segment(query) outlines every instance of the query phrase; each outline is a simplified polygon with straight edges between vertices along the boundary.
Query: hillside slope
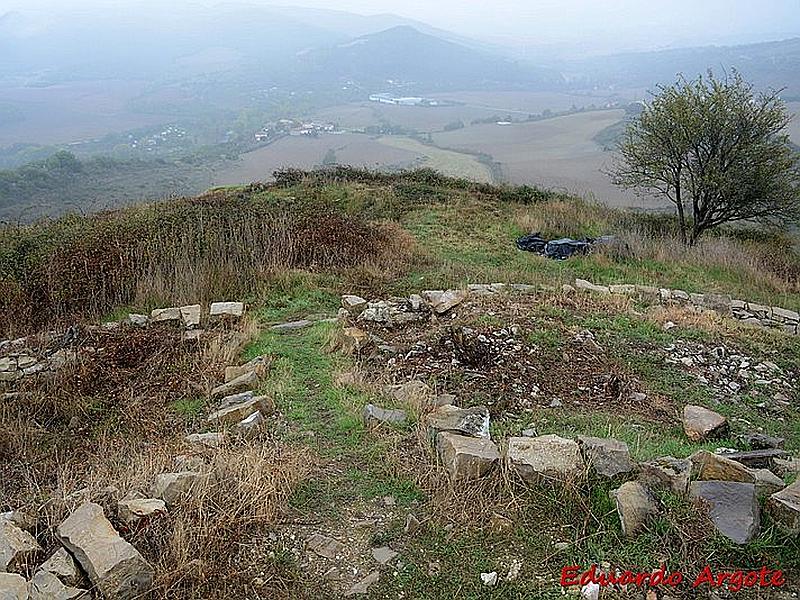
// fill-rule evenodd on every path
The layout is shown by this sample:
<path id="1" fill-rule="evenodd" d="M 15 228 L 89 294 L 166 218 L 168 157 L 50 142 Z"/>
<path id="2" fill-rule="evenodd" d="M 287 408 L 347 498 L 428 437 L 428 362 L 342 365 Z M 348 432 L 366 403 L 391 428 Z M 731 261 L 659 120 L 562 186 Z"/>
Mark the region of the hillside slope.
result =
<path id="1" fill-rule="evenodd" d="M 126 567 L 136 590 L 155 598 L 412 598 L 563 598 L 563 568 L 681 572 L 686 581 L 666 590 L 677 597 L 695 597 L 692 581 L 708 566 L 715 572 L 763 568 L 783 571 L 782 595 L 800 592 L 800 540 L 786 528 L 795 513 L 775 510 L 775 496 L 800 474 L 800 418 L 798 414 L 800 266 L 793 239 L 767 232 L 725 230 L 689 250 L 678 245 L 672 220 L 614 210 L 541 190 L 477 184 L 422 171 L 390 175 L 340 168 L 322 173 L 282 172 L 275 184 L 219 189 L 196 198 L 0 230 L 0 514 L 0 537 L 11 532 L 35 549 L 16 549 L 0 585 L 41 581 L 44 560 L 64 545 L 64 528 L 103 512 L 102 538 L 128 541 L 138 557 Z M 560 262 L 516 249 L 515 238 L 535 230 L 545 237 L 617 235 L 617 244 Z M 81 565 L 69 585 L 84 589 L 118 583 L 87 568 L 95 555 L 66 547 Z M 739 499 L 710 516 L 696 498 L 720 486 Z M 600 598 L 640 597 L 645 589 L 632 584 L 625 593 L 605 588 Z M 748 451 L 755 446 L 763 450 L 729 459 L 711 453 L 719 448 Z M 763 590 L 742 589 L 738 597 L 758 597 Z"/>

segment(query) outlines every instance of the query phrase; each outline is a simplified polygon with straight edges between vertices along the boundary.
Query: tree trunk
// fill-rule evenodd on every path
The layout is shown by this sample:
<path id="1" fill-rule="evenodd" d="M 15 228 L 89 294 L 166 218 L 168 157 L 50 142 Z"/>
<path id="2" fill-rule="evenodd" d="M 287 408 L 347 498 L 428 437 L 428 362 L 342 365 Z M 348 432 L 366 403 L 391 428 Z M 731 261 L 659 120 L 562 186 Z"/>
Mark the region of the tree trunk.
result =
<path id="1" fill-rule="evenodd" d="M 676 183 L 675 199 L 679 221 L 679 225 L 682 242 L 685 246 L 687 243 L 687 231 L 683 203 L 682 204 L 681 188 L 680 183 Z"/>

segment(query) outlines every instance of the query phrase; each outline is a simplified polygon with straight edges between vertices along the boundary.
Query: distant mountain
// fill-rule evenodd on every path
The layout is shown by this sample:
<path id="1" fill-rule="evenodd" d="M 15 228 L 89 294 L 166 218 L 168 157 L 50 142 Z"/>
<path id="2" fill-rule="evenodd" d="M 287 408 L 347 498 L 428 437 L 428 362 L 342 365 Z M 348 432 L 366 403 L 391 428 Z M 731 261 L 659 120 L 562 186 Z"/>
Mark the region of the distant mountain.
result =
<path id="1" fill-rule="evenodd" d="M 717 46 L 677 49 L 652 52 L 630 53 L 599 57 L 563 64 L 562 68 L 569 81 L 576 87 L 596 86 L 645 87 L 652 88 L 655 84 L 673 82 L 679 72 L 690 78 L 711 69 L 718 75 L 736 68 L 747 79 L 760 88 L 785 89 L 786 97 L 800 97 L 800 37 L 781 41 L 733 46 Z"/>
<path id="2" fill-rule="evenodd" d="M 501 55 L 480 49 L 473 48 L 422 32 L 410 26 L 402 25 L 378 32 L 357 37 L 347 42 L 300 53 L 292 72 L 294 77 L 319 84 L 353 81 L 363 85 L 379 86 L 390 80 L 407 84 L 410 89 L 426 90 L 462 88 L 475 89 L 504 87 L 518 89 L 525 89 L 553 83 L 560 79 L 557 72 L 509 59 Z"/>

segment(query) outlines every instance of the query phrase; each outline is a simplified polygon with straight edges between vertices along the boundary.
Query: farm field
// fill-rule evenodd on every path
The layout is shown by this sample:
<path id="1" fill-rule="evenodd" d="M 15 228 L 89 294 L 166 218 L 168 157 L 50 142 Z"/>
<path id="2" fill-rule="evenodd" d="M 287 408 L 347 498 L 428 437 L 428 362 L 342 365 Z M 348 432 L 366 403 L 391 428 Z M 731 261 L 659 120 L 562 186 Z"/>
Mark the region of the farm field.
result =
<path id="1" fill-rule="evenodd" d="M 433 134 L 433 141 L 439 147 L 460 150 L 478 151 L 489 155 L 501 164 L 504 177 L 510 182 L 518 184 L 535 184 L 593 198 L 609 205 L 620 206 L 657 207 L 657 205 L 620 190 L 613 185 L 602 170 L 610 164 L 611 154 L 604 152 L 592 139 L 598 132 L 622 119 L 624 110 L 605 110 L 579 113 L 542 121 L 501 126 L 494 124 L 480 124 L 455 131 Z"/>
<path id="2" fill-rule="evenodd" d="M 229 185 L 269 180 L 275 170 L 286 167 L 311 168 L 321 164 L 329 150 L 334 150 L 337 162 L 369 168 L 407 167 L 422 159 L 421 155 L 400 145 L 396 146 L 379 142 L 375 138 L 361 134 L 344 134 L 340 135 L 325 135 L 317 138 L 299 137 L 285 137 L 267 146 L 242 155 L 240 159 L 214 174 L 214 185 Z"/>
<path id="3" fill-rule="evenodd" d="M 423 157 L 419 166 L 431 168 L 449 176 L 465 178 L 486 183 L 492 182 L 492 175 L 489 168 L 472 155 L 459 152 L 450 151 L 424 144 L 414 139 L 396 136 L 384 136 L 378 139 L 381 144 L 419 154 Z"/>
<path id="4" fill-rule="evenodd" d="M 0 121 L 0 145 L 9 145 L 17 143 L 60 144 L 101 137 L 107 134 L 161 124 L 170 119 L 167 115 L 136 113 L 130 109 L 129 103 L 144 91 L 145 84 L 134 81 L 86 81 L 42 87 L 25 87 L 8 83 L 0 86 L 0 103 L 14 118 Z"/>

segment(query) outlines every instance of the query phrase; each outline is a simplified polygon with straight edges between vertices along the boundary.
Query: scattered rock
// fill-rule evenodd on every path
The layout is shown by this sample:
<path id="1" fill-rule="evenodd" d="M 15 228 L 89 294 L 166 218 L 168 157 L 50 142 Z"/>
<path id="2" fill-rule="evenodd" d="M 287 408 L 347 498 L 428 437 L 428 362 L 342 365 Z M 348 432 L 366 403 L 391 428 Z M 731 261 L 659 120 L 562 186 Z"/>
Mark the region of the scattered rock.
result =
<path id="1" fill-rule="evenodd" d="M 220 432 L 207 432 L 205 433 L 197 433 L 189 434 L 184 438 L 190 444 L 207 448 L 217 448 L 221 446 L 225 443 L 225 434 Z"/>
<path id="2" fill-rule="evenodd" d="M 464 290 L 449 290 L 445 291 L 437 290 L 428 290 L 421 293 L 422 298 L 428 303 L 436 314 L 442 314 L 447 312 L 465 300 L 468 296 L 468 292 Z"/>
<path id="3" fill-rule="evenodd" d="M 421 523 L 414 514 L 407 514 L 404 530 L 405 535 L 413 535 L 421 528 Z"/>
<path id="4" fill-rule="evenodd" d="M 151 588 L 154 577 L 154 570 L 132 545 L 120 537 L 111 524 L 105 517 L 100 506 L 93 503 L 85 503 L 71 514 L 57 529 L 58 537 L 88 575 L 92 584 L 97 587 L 104 597 L 125 600 L 144 596 Z"/>
<path id="5" fill-rule="evenodd" d="M 596 285 L 588 281 L 581 279 L 575 279 L 574 287 L 578 290 L 607 294 L 611 293 L 610 289 L 606 286 Z"/>
<path id="6" fill-rule="evenodd" d="M 429 415 L 427 422 L 429 440 L 435 441 L 437 435 L 441 432 L 447 432 L 474 437 L 489 438 L 489 412 L 485 406 L 478 406 L 464 409 L 455 407 L 451 405 L 446 405 L 438 409 Z"/>
<path id="7" fill-rule="evenodd" d="M 760 498 L 768 497 L 783 490 L 786 486 L 783 480 L 781 479 L 771 471 L 767 469 L 754 469 L 755 479 L 755 484 L 757 495 Z"/>
<path id="8" fill-rule="evenodd" d="M 251 414 L 239 422 L 236 427 L 237 431 L 242 438 L 249 439 L 257 433 L 264 421 L 264 417 L 260 410 Z"/>
<path id="9" fill-rule="evenodd" d="M 400 403 L 406 405 L 418 405 L 433 397 L 433 393 L 430 387 L 424 382 L 417 380 L 413 380 L 402 384 L 386 386 L 384 389 L 385 393 L 397 400 Z"/>
<path id="10" fill-rule="evenodd" d="M 772 468 L 774 465 L 774 460 L 778 458 L 782 459 L 789 455 L 787 452 L 781 449 L 763 449 L 761 450 L 755 450 L 740 452 L 733 452 L 725 455 L 730 459 L 752 468 Z"/>
<path id="11" fill-rule="evenodd" d="M 576 480 L 584 474 L 585 468 L 578 445 L 575 441 L 563 438 L 556 435 L 544 435 L 537 437 L 513 437 L 508 440 L 507 460 L 510 467 L 528 483 L 558 482 L 562 483 Z"/>
<path id="12" fill-rule="evenodd" d="M 487 438 L 475 438 L 441 431 L 437 436 L 436 443 L 438 454 L 452 481 L 476 479 L 486 475 L 500 462 L 500 455 L 495 444 Z"/>
<path id="13" fill-rule="evenodd" d="M 198 303 L 194 305 L 189 305 L 180 307 L 179 311 L 185 327 L 188 329 L 195 329 L 199 327 L 201 320 L 201 307 Z"/>
<path id="14" fill-rule="evenodd" d="M 255 358 L 240 366 L 232 366 L 226 367 L 224 377 L 225 383 L 229 383 L 234 380 L 250 372 L 255 372 L 259 379 L 264 377 L 271 361 L 269 356 L 262 355 Z"/>
<path id="15" fill-rule="evenodd" d="M 633 537 L 645 528 L 652 517 L 659 513 L 658 504 L 647 488 L 638 481 L 630 481 L 624 483 L 611 493 L 616 503 L 616 508 L 621 522 L 623 534 L 629 537 Z"/>
<path id="16" fill-rule="evenodd" d="M 191 493 L 194 486 L 202 482 L 205 478 L 201 473 L 194 471 L 184 471 L 172 473 L 164 473 L 156 476 L 153 492 L 155 497 L 163 500 L 169 508 L 179 502 L 181 498 Z"/>
<path id="17" fill-rule="evenodd" d="M 133 326 L 140 327 L 145 327 L 149 321 L 149 317 L 145 315 L 140 314 L 130 313 L 127 318 L 127 323 Z"/>
<path id="18" fill-rule="evenodd" d="M 758 433 L 751 433 L 743 436 L 744 442 L 753 450 L 778 449 L 783 449 L 786 439 Z"/>
<path id="19" fill-rule="evenodd" d="M 690 484 L 690 496 L 697 502 L 708 506 L 710 518 L 719 532 L 739 545 L 747 543 L 758 535 L 760 523 L 760 514 L 756 492 L 754 484 L 750 483 L 719 481 L 698 481 Z"/>
<path id="20" fill-rule="evenodd" d="M 67 586 L 53 574 L 47 571 L 39 570 L 34 575 L 29 584 L 30 596 L 30 600 L 89 600 L 91 596 L 88 591 Z"/>
<path id="21" fill-rule="evenodd" d="M 356 316 L 367 307 L 367 301 L 359 296 L 353 295 L 343 295 L 341 301 L 341 306 L 348 311 L 349 314 Z"/>
<path id="22" fill-rule="evenodd" d="M 334 559 L 343 553 L 345 549 L 344 545 L 336 539 L 325 536 L 321 534 L 313 534 L 307 541 L 307 548 L 318 555 L 328 559 Z"/>
<path id="23" fill-rule="evenodd" d="M 702 407 L 694 405 L 686 405 L 683 412 L 683 424 L 684 430 L 688 438 L 693 441 L 704 441 L 708 439 L 714 439 L 722 437 L 727 434 L 728 426 L 727 420 L 722 415 Z"/>
<path id="24" fill-rule="evenodd" d="M 167 510 L 165 502 L 160 499 L 150 498 L 138 499 L 140 498 L 122 499 L 118 504 L 118 514 L 121 520 L 127 524 L 132 525 L 143 519 L 148 519 L 166 514 Z"/>
<path id="25" fill-rule="evenodd" d="M 793 484 L 778 492 L 773 494 L 769 499 L 766 506 L 769 513 L 773 520 L 783 528 L 796 535 L 800 532 L 800 480 L 796 480 Z"/>
<path id="26" fill-rule="evenodd" d="M 36 555 L 43 550 L 31 534 L 15 525 L 10 519 L 0 518 L 0 572 L 4 572 L 23 569 L 31 563 Z"/>
<path id="27" fill-rule="evenodd" d="M 372 426 L 385 424 L 394 425 L 400 425 L 406 423 L 407 416 L 405 411 L 397 409 L 385 409 L 371 404 L 367 404 L 362 411 L 363 420 L 367 426 Z"/>
<path id="28" fill-rule="evenodd" d="M 181 321 L 181 313 L 179 308 L 175 307 L 168 308 L 162 308 L 151 310 L 150 320 L 155 323 L 164 322 L 177 321 Z"/>
<path id="29" fill-rule="evenodd" d="M 241 403 L 232 405 L 209 414 L 206 420 L 210 423 L 217 423 L 224 426 L 235 425 L 247 417 L 258 411 L 263 415 L 271 414 L 274 410 L 274 406 L 269 398 L 265 396 L 255 396 Z"/>
<path id="30" fill-rule="evenodd" d="M 673 492 L 680 496 L 684 496 L 688 493 L 688 489 L 691 471 L 691 462 L 684 459 L 677 459 L 671 456 L 665 456 L 640 464 L 640 481 L 651 489 L 668 490 Z"/>
<path id="31" fill-rule="evenodd" d="M 56 576 L 67 586 L 77 586 L 81 584 L 84 578 L 79 568 L 71 554 L 65 548 L 60 547 L 41 565 L 40 569 Z"/>
<path id="32" fill-rule="evenodd" d="M 5 600 L 29 600 L 29 587 L 27 581 L 20 575 L 10 573 L 0 572 L 0 599 Z"/>
<path id="33" fill-rule="evenodd" d="M 372 554 L 374 560 L 383 565 L 387 564 L 396 557 L 398 556 L 398 553 L 392 550 L 387 546 L 382 547 L 372 548 Z"/>
<path id="34" fill-rule="evenodd" d="M 221 398 L 244 391 L 251 390 L 258 384 L 259 378 L 255 371 L 250 371 L 226 383 L 216 387 L 211 392 L 211 398 L 216 399 Z"/>
<path id="35" fill-rule="evenodd" d="M 692 464 L 692 478 L 703 481 L 728 481 L 750 483 L 755 483 L 756 479 L 755 473 L 743 465 L 726 457 L 703 450 L 700 450 L 692 455 L 689 459 Z"/>
<path id="36" fill-rule="evenodd" d="M 368 593 L 369 587 L 378 581 L 380 576 L 379 572 L 375 571 L 372 572 L 363 579 L 354 585 L 345 593 L 345 597 L 349 597 L 355 595 L 363 595 Z"/>
<path id="37" fill-rule="evenodd" d="M 496 585 L 498 581 L 498 573 L 494 571 L 493 572 L 483 573 L 480 574 L 481 581 L 484 585 L 488 587 L 492 587 Z"/>
<path id="38" fill-rule="evenodd" d="M 223 317 L 227 316 L 234 317 L 241 317 L 244 312 L 244 304 L 241 302 L 215 302 L 210 305 L 209 315 L 212 317 Z"/>
<path id="39" fill-rule="evenodd" d="M 584 460 L 593 472 L 602 477 L 612 478 L 618 475 L 631 472 L 634 468 L 627 444 L 621 441 L 610 438 L 601 438 L 585 436 L 579 436 L 578 441 Z"/>

